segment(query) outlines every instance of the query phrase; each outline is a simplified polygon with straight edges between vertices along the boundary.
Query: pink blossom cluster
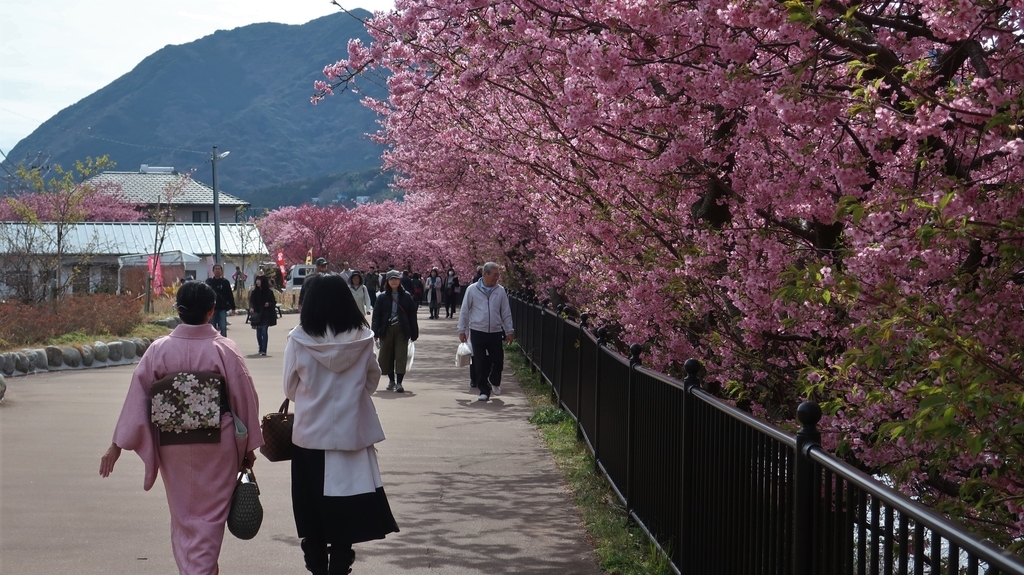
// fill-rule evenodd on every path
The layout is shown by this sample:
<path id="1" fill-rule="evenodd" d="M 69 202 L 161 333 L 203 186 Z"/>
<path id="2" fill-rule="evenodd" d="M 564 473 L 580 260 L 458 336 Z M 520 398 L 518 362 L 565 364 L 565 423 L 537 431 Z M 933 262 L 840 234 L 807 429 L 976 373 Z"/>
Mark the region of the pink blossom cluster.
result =
<path id="1" fill-rule="evenodd" d="M 1024 8 L 1018 0 L 934 0 L 842 2 L 599 0 L 588 2 L 490 0 L 403 1 L 366 23 L 372 44 L 349 43 L 349 58 L 325 69 L 328 81 L 316 85 L 317 98 L 354 85 L 364 74 L 387 72 L 389 98 L 363 101 L 380 114 L 386 167 L 399 171 L 409 204 L 393 212 L 416 215 L 383 229 L 385 245 L 405 246 L 405 237 L 430 238 L 440 251 L 464 262 L 498 259 L 510 266 L 510 281 L 555 294 L 621 328 L 625 343 L 645 344 L 648 364 L 673 371 L 688 357 L 700 357 L 727 395 L 776 420 L 791 420 L 795 403 L 808 397 L 824 402 L 829 416 L 823 423 L 829 445 L 872 470 L 900 478 L 902 488 L 927 498 L 969 499 L 965 513 L 988 513 L 1013 533 L 1023 533 L 1024 471 L 1018 457 L 1021 419 L 1024 280 L 1024 127 L 1024 44 L 1019 40 Z"/>

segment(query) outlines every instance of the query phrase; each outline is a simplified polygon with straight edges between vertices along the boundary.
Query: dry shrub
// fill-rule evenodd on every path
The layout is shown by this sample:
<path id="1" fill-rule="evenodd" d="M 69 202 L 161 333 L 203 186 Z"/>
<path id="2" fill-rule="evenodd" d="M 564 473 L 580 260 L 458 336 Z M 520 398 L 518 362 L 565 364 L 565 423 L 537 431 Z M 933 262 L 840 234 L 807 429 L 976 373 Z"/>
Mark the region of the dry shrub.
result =
<path id="1" fill-rule="evenodd" d="M 0 346 L 10 347 L 36 345 L 63 334 L 78 332 L 87 334 L 125 336 L 142 323 L 141 303 L 132 297 L 106 294 L 91 294 L 67 297 L 57 306 L 50 302 L 31 305 L 13 301 L 0 304 Z"/>

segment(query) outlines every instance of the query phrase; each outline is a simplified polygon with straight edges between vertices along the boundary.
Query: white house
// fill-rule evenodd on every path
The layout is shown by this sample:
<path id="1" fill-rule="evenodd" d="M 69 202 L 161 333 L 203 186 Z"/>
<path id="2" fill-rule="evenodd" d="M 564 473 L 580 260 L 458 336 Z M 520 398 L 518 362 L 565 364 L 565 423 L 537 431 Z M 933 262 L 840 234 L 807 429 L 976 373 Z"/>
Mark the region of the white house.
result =
<path id="1" fill-rule="evenodd" d="M 20 222 L 0 222 L 0 297 L 13 297 L 28 285 L 69 285 L 69 292 L 106 292 L 129 291 L 139 294 L 144 288 L 148 256 L 157 252 L 164 254 L 162 270 L 163 284 L 168 286 L 186 276 L 202 280 L 212 275 L 216 238 L 213 224 L 135 222 L 131 223 L 87 222 L 68 226 L 58 248 L 56 225 L 51 223 L 31 224 Z M 252 282 L 261 261 L 269 260 L 269 252 L 257 228 L 248 223 L 221 223 L 220 228 L 220 248 L 226 277 L 231 278 L 240 267 Z M 59 249 L 62 253 L 59 278 L 54 263 Z"/>

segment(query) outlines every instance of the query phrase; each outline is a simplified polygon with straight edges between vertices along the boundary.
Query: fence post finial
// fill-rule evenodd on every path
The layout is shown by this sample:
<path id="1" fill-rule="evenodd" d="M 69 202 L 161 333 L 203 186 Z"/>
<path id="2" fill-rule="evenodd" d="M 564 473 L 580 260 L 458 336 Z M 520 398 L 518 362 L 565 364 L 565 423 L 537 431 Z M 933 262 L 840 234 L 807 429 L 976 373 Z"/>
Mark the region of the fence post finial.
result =
<path id="1" fill-rule="evenodd" d="M 585 330 L 589 328 L 588 322 L 591 317 L 590 313 L 583 313 L 580 317 L 581 321 L 580 328 Z"/>
<path id="2" fill-rule="evenodd" d="M 630 366 L 633 367 L 641 365 L 641 361 L 640 356 L 643 350 L 642 346 L 639 344 L 634 344 L 629 347 L 630 355 Z"/>
<path id="3" fill-rule="evenodd" d="M 684 368 L 687 374 L 684 379 L 684 386 L 688 388 L 691 387 L 701 387 L 699 373 L 702 368 L 700 361 L 694 358 L 690 358 L 685 361 Z"/>
<path id="4" fill-rule="evenodd" d="M 811 440 L 816 444 L 820 442 L 820 434 L 816 427 L 822 416 L 822 411 L 820 407 L 816 402 L 811 401 L 802 402 L 798 407 L 797 412 L 797 419 L 802 426 L 798 433 Z"/>
<path id="5" fill-rule="evenodd" d="M 607 344 L 607 339 L 608 331 L 606 327 L 602 326 L 596 331 L 598 345 L 603 346 Z"/>

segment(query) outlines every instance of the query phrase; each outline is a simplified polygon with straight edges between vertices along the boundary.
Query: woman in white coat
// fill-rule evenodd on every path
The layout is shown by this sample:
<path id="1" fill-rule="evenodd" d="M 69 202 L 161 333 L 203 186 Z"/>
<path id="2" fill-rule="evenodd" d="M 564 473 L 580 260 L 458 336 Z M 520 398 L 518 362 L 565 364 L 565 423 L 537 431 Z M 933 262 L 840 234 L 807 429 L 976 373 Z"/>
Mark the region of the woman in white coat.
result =
<path id="1" fill-rule="evenodd" d="M 343 277 L 329 274 L 307 279 L 306 296 L 300 315 L 300 323 L 289 335 L 284 357 L 284 387 L 286 396 L 296 404 L 292 439 L 295 446 L 291 463 L 293 512 L 307 570 L 318 575 L 348 574 L 355 557 L 351 544 L 377 539 L 399 530 L 391 511 L 382 484 L 374 445 L 386 438 L 370 395 L 377 389 L 382 373 L 374 355 L 374 341 L 363 312 L 357 305 Z"/>
<path id="2" fill-rule="evenodd" d="M 363 310 L 366 315 L 370 314 L 372 310 L 372 304 L 368 289 L 363 283 L 363 276 L 357 271 L 352 273 L 349 279 L 349 287 L 352 293 L 357 306 Z"/>

